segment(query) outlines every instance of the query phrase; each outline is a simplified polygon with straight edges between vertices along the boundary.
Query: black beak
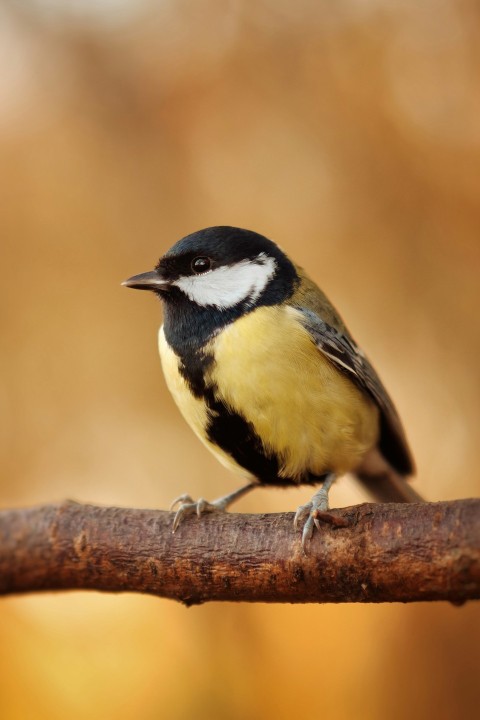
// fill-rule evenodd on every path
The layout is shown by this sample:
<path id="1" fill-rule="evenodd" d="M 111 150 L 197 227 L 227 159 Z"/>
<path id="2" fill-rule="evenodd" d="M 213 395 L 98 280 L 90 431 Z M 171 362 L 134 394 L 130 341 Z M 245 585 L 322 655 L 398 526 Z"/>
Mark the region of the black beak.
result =
<path id="1" fill-rule="evenodd" d="M 122 282 L 122 285 L 131 288 L 135 289 L 156 291 L 167 290 L 171 284 L 170 280 L 161 277 L 157 271 L 150 271 L 133 276 Z"/>

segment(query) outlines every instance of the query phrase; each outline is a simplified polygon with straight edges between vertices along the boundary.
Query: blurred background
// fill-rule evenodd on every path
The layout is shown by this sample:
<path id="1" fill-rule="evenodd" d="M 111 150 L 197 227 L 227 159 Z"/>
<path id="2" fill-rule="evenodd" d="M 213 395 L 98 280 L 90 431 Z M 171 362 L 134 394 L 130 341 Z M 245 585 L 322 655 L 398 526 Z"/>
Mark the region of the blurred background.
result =
<path id="1" fill-rule="evenodd" d="M 270 236 L 310 272 L 336 304 L 385 381 L 404 420 L 418 466 L 417 489 L 432 501 L 479 495 L 478 449 L 480 444 L 480 279 L 480 10 L 476 0 L 336 0 L 257 0 L 254 4 L 240 0 L 4 0 L 0 6 L 0 233 L 2 250 L 0 384 L 1 507 L 22 506 L 70 498 L 93 503 L 164 508 L 181 491 L 212 498 L 236 487 L 239 482 L 212 458 L 182 421 L 166 390 L 157 359 L 156 335 L 161 315 L 154 298 L 120 288 L 122 279 L 150 268 L 172 243 L 189 232 L 214 224 L 240 225 Z M 293 606 L 216 604 L 188 609 L 169 601 L 141 596 L 77 592 L 0 600 L 0 715 L 2 720 L 115 719 L 292 719 L 474 718 L 479 708 L 480 616 L 478 605 Z M 292 511 L 311 495 L 311 490 L 260 490 L 237 505 L 243 512 Z M 347 477 L 331 492 L 334 505 L 348 505 L 367 499 Z"/>

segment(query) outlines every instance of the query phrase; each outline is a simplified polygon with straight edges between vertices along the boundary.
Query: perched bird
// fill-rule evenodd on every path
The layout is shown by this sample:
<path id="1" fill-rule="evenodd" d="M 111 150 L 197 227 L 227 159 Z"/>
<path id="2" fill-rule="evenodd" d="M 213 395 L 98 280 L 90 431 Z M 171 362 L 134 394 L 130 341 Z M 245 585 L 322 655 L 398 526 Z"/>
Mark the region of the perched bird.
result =
<path id="1" fill-rule="evenodd" d="M 130 278 L 123 283 L 126 287 L 153 291 L 164 303 L 164 322 L 159 333 L 159 350 L 166 382 L 185 420 L 221 463 L 249 480 L 243 488 L 209 503 L 182 494 L 171 506 L 179 505 L 173 524 L 173 532 L 186 515 L 224 509 L 256 486 L 322 485 L 310 502 L 297 508 L 295 529 L 303 522 L 302 542 L 304 549 L 319 521 L 328 511 L 328 492 L 336 476 L 352 471 L 381 501 L 409 502 L 422 499 L 405 481 L 415 468 L 398 414 L 373 367 L 352 338 L 336 310 L 315 283 L 272 241 L 254 232 L 222 225 L 201 230 L 178 241 L 159 261 L 154 270 Z"/>

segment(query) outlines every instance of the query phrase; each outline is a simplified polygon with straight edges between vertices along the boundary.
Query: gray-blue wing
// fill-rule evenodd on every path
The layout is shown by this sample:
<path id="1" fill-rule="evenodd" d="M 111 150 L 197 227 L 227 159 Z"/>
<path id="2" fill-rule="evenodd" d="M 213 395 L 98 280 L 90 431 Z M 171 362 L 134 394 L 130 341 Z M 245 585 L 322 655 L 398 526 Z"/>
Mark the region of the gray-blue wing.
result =
<path id="1" fill-rule="evenodd" d="M 374 369 L 362 351 L 348 333 L 339 331 L 324 321 L 314 312 L 306 308 L 296 307 L 302 312 L 304 325 L 311 335 L 313 340 L 320 351 L 346 376 L 363 391 L 371 397 L 377 405 L 380 411 L 380 438 L 378 446 L 381 453 L 393 468 L 402 475 L 411 475 L 414 471 L 414 464 L 400 419 L 393 403 Z"/>

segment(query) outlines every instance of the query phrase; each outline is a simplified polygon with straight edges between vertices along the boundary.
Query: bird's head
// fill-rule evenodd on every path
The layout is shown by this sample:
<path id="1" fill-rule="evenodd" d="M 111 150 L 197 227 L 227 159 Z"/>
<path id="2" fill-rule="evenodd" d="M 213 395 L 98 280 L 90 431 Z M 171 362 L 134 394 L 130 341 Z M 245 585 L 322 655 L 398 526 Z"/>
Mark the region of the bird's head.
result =
<path id="1" fill-rule="evenodd" d="M 192 311 L 210 308 L 217 316 L 223 313 L 233 318 L 260 305 L 271 305 L 280 303 L 292 294 L 298 279 L 294 265 L 275 243 L 254 232 L 227 226 L 217 226 L 198 231 L 181 239 L 160 259 L 154 270 L 131 277 L 122 284 L 128 287 L 153 291 L 169 306 L 181 306 Z"/>

